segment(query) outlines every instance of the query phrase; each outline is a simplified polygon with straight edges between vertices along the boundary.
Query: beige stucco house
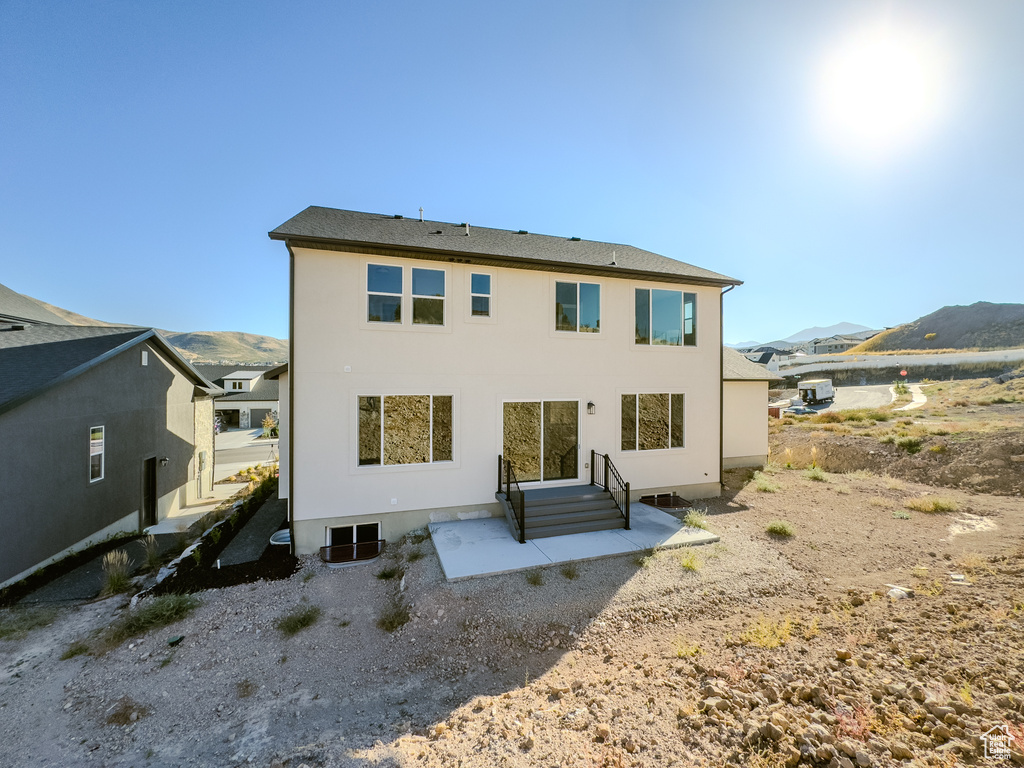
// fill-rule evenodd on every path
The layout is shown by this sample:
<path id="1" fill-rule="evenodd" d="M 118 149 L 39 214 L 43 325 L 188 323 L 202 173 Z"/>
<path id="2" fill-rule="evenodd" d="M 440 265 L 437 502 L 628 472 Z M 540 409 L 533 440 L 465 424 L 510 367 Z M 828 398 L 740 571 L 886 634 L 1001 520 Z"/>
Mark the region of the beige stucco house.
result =
<path id="1" fill-rule="evenodd" d="M 433 521 L 502 515 L 502 506 L 496 498 L 498 456 L 509 460 L 523 489 L 556 489 L 590 483 L 591 451 L 607 455 L 630 486 L 630 497 L 671 490 L 692 499 L 719 494 L 723 421 L 721 317 L 722 294 L 741 281 L 630 246 L 310 206 L 269 234 L 287 245 L 290 258 L 290 353 L 288 373 L 281 377 L 282 484 L 289 499 L 293 546 L 298 554 L 369 538 L 391 538 Z"/>
<path id="2" fill-rule="evenodd" d="M 768 391 L 770 382 L 782 380 L 780 376 L 749 360 L 741 354 L 727 347 L 724 349 L 723 372 L 724 411 L 723 418 L 723 460 L 724 468 L 763 466 L 768 459 Z"/>

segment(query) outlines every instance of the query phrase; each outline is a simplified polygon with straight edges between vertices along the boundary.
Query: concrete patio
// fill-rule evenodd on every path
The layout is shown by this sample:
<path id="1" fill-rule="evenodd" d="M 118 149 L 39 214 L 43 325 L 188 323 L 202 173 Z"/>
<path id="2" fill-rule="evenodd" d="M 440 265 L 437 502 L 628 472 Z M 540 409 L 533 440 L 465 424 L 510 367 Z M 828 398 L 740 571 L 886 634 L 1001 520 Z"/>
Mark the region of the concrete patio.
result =
<path id="1" fill-rule="evenodd" d="M 678 518 L 645 504 L 635 503 L 631 505 L 631 530 L 597 531 L 530 540 L 523 545 L 513 538 L 504 517 L 429 524 L 429 529 L 447 581 L 455 581 L 526 570 L 574 561 L 596 559 L 657 548 L 674 548 L 718 542 L 720 537 L 705 530 L 687 527 Z"/>

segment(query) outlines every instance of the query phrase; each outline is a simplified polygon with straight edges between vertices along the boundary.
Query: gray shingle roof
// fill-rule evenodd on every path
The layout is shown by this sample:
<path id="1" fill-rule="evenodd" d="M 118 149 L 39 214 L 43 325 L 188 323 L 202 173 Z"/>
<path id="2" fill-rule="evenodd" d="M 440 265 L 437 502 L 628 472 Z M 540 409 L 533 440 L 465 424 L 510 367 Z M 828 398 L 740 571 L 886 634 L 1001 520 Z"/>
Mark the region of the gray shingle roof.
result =
<path id="1" fill-rule="evenodd" d="M 51 387 L 75 376 L 113 355 L 146 339 L 150 339 L 179 364 L 182 369 L 198 386 L 212 392 L 217 388 L 199 374 L 167 343 L 152 329 L 136 327 L 106 327 L 55 325 L 26 325 L 23 330 L 12 330 L 12 324 L 0 324 L 0 414 L 11 409 Z"/>
<path id="2" fill-rule="evenodd" d="M 227 395 L 217 397 L 216 402 L 218 405 L 225 402 L 264 401 L 277 401 L 279 398 L 279 382 L 276 380 L 268 381 L 264 379 L 260 379 L 250 391 L 244 392 L 232 392 L 229 389 Z"/>
<path id="3" fill-rule="evenodd" d="M 241 367 L 237 364 L 228 364 L 194 363 L 193 366 L 197 370 L 204 376 L 219 387 L 224 387 L 224 378 L 231 374 L 239 371 L 264 374 L 280 366 L 266 365 L 254 365 Z"/>
<path id="4" fill-rule="evenodd" d="M 298 245 L 307 244 L 321 247 L 351 245 L 378 246 L 405 251 L 433 253 L 445 257 L 460 256 L 472 261 L 492 262 L 496 259 L 513 267 L 554 270 L 560 267 L 575 271 L 656 279 L 671 278 L 673 282 L 689 282 L 714 285 L 741 284 L 739 280 L 657 254 L 627 245 L 470 226 L 468 237 L 464 225 L 311 206 L 269 233 L 269 237 Z"/>
<path id="5" fill-rule="evenodd" d="M 723 347 L 723 380 L 730 380 L 772 381 L 781 380 L 782 377 L 751 361 L 731 348 Z"/>
<path id="6" fill-rule="evenodd" d="M 0 320 L 23 321 L 44 323 L 58 325 L 67 325 L 68 323 L 57 315 L 44 307 L 35 300 L 14 291 L 6 286 L 0 284 Z"/>

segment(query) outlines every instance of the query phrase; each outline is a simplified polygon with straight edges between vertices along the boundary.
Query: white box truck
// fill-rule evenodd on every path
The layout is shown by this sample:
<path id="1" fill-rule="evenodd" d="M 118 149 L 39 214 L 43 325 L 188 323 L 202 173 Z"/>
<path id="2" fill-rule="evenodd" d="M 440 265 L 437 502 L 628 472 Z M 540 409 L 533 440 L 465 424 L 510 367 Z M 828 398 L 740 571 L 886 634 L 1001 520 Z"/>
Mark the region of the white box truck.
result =
<path id="1" fill-rule="evenodd" d="M 798 395 L 803 402 L 809 404 L 816 404 L 824 402 L 833 402 L 835 394 L 831 379 L 817 379 L 798 382 Z"/>

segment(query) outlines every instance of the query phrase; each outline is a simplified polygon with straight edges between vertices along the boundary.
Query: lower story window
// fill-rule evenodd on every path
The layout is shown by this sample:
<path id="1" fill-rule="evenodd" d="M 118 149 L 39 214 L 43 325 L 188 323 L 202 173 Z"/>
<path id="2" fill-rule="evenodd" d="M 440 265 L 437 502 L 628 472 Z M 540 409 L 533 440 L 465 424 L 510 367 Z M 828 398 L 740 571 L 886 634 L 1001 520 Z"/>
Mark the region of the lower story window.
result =
<path id="1" fill-rule="evenodd" d="M 655 450 L 684 447 L 684 394 L 658 393 L 656 394 L 627 394 L 621 396 L 621 451 L 645 450 Z"/>
<path id="2" fill-rule="evenodd" d="M 359 465 L 385 465 L 418 464 L 451 461 L 453 436 L 452 422 L 453 400 L 452 395 L 394 395 L 390 396 L 359 396 Z"/>
<path id="3" fill-rule="evenodd" d="M 333 527 L 328 528 L 326 532 L 326 544 L 329 549 L 327 556 L 327 562 L 344 562 L 370 559 L 379 555 L 381 550 L 381 523 L 373 522 Z"/>

